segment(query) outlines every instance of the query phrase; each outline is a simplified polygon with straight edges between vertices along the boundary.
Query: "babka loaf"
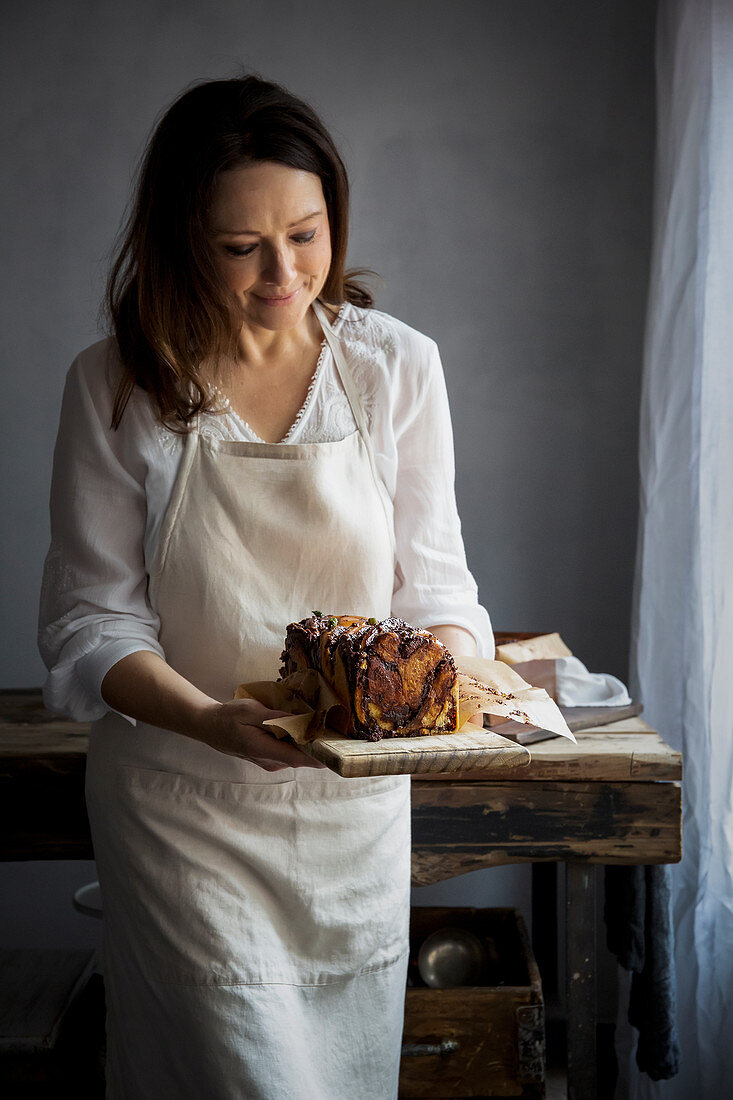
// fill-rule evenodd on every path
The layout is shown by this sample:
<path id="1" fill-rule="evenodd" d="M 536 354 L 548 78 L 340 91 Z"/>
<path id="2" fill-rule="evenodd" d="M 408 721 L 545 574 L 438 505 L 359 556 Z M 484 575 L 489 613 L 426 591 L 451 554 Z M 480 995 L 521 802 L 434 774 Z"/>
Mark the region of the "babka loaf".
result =
<path id="1" fill-rule="evenodd" d="M 457 673 L 453 657 L 443 644 L 427 630 L 416 629 L 396 617 L 379 621 L 356 616 L 314 614 L 310 618 L 288 625 L 280 672 L 281 677 L 309 668 L 317 669 L 349 712 L 348 734 L 354 738 L 377 741 L 383 738 L 454 732 L 458 724 L 458 692 Z"/>

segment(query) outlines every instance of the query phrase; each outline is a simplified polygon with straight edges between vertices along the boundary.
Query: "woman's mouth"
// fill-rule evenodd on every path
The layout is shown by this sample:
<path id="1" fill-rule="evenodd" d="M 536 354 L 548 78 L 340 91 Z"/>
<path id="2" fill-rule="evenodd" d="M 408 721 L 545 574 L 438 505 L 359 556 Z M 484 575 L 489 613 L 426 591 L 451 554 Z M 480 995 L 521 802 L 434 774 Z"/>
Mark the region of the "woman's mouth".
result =
<path id="1" fill-rule="evenodd" d="M 268 305 L 279 307 L 284 306 L 292 302 L 300 292 L 301 288 L 300 286 L 292 292 L 286 295 L 267 296 L 259 294 L 255 295 L 263 302 Z"/>

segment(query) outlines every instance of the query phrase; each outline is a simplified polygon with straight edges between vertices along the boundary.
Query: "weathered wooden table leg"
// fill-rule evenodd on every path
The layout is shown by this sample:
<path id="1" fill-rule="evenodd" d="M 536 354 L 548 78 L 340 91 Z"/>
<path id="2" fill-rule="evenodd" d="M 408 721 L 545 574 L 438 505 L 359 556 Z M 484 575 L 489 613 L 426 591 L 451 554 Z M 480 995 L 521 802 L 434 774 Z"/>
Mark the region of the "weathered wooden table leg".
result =
<path id="1" fill-rule="evenodd" d="M 569 861 L 566 865 L 566 936 L 567 1012 L 568 1100 L 596 1100 L 596 981 L 595 962 L 596 926 L 596 878 L 594 865 Z"/>

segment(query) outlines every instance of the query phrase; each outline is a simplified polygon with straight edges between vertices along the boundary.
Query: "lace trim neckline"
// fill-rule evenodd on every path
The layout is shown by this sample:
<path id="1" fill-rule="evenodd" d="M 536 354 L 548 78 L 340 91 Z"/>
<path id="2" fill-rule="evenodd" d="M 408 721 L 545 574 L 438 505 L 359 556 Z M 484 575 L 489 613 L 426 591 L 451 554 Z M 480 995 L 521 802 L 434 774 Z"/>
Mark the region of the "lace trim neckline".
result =
<path id="1" fill-rule="evenodd" d="M 322 367 L 329 345 L 324 334 L 318 359 L 304 400 L 293 422 L 285 435 L 278 443 L 282 444 L 289 442 L 311 406 L 317 383 L 322 373 Z M 253 437 L 256 442 L 266 443 L 254 430 L 247 421 L 234 410 L 228 397 L 219 387 L 212 383 L 210 387 L 217 397 L 226 415 L 232 419 L 241 430 L 242 428 Z M 340 307 L 337 315 L 333 323 L 333 328 L 341 320 L 345 302 Z"/>

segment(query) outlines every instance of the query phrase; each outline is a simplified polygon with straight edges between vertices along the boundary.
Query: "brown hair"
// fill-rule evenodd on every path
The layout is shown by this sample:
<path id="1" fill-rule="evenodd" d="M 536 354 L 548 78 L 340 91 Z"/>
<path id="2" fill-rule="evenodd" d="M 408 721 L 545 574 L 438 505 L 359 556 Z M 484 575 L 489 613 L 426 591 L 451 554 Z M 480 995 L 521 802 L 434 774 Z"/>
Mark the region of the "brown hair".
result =
<path id="1" fill-rule="evenodd" d="M 320 297 L 327 303 L 373 306 L 373 295 L 353 277 L 362 272 L 346 272 L 349 188 L 345 167 L 328 132 L 312 108 L 279 85 L 252 75 L 243 78 L 199 83 L 181 95 L 165 113 L 153 133 L 140 166 L 134 204 L 123 230 L 107 286 L 106 305 L 124 368 L 113 405 L 112 428 L 117 428 L 136 384 L 148 392 L 156 405 L 158 420 L 176 432 L 185 432 L 196 413 L 212 409 L 212 399 L 199 371 L 203 361 L 233 349 L 236 338 L 225 293 L 213 263 L 206 231 L 206 218 L 218 175 L 246 162 L 271 161 L 312 173 L 321 179 L 330 228 L 333 261 Z"/>

